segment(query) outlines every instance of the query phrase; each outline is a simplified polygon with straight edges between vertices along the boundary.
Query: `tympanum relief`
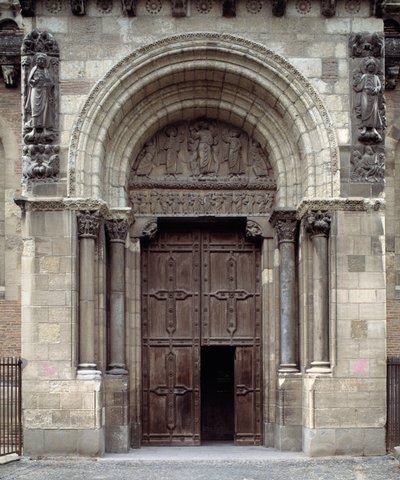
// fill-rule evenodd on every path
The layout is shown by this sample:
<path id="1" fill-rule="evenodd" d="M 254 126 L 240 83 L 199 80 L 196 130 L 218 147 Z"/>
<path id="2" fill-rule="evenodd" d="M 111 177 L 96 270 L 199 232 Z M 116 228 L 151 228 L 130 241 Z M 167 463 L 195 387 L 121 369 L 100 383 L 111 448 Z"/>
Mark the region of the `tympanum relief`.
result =
<path id="1" fill-rule="evenodd" d="M 276 187 L 268 157 L 261 145 L 239 128 L 207 118 L 201 118 L 190 122 L 181 122 L 166 126 L 146 142 L 133 164 L 129 183 L 131 203 L 136 214 L 267 214 L 272 206 Z"/>

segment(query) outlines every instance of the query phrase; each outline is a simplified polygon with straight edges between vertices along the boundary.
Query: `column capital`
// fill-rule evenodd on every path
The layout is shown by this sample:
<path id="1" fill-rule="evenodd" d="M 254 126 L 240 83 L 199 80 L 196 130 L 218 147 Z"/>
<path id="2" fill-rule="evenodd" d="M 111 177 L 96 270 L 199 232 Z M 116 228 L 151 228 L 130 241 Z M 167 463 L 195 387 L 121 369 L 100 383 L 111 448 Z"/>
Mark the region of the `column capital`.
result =
<path id="1" fill-rule="evenodd" d="M 105 222 L 107 233 L 109 237 L 111 242 L 115 241 L 116 242 L 124 242 L 126 238 L 129 226 L 129 221 L 125 218 L 112 218 L 114 219 L 109 219 Z"/>
<path id="2" fill-rule="evenodd" d="M 327 237 L 329 236 L 331 220 L 331 214 L 329 211 L 321 210 L 312 210 L 307 213 L 304 218 L 305 226 L 306 230 L 310 235 L 311 237 L 318 236 L 322 236 Z"/>
<path id="3" fill-rule="evenodd" d="M 274 209 L 274 210 L 270 218 L 270 222 L 275 229 L 277 233 L 279 243 L 284 242 L 294 242 L 295 240 L 298 222 L 296 214 L 296 210 L 287 208 L 283 208 L 281 209 Z"/>
<path id="4" fill-rule="evenodd" d="M 101 216 L 99 211 L 92 211 L 86 210 L 77 214 L 78 226 L 78 234 L 79 238 L 91 238 L 95 239 L 98 235 L 99 230 L 101 221 Z"/>

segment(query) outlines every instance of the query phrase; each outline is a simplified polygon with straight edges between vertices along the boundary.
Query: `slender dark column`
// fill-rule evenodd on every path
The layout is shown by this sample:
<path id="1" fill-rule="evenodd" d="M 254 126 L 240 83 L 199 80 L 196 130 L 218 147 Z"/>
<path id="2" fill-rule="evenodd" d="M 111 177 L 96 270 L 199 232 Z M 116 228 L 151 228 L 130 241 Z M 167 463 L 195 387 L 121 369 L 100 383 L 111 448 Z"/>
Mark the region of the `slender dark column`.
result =
<path id="1" fill-rule="evenodd" d="M 328 239 L 330 230 L 331 216 L 329 212 L 323 211 L 311 211 L 305 218 L 305 226 L 307 231 L 310 235 L 312 242 L 312 262 L 313 266 L 312 270 L 313 278 L 312 282 L 313 288 L 313 355 L 311 365 L 310 372 L 319 372 L 323 373 L 330 370 L 329 339 L 329 274 Z"/>
<path id="2" fill-rule="evenodd" d="M 106 228 L 110 242 L 110 346 L 110 356 L 108 368 L 108 373 L 116 375 L 127 373 L 125 355 L 125 241 L 128 229 L 128 221 L 125 219 L 114 219 L 106 222 Z"/>
<path id="3" fill-rule="evenodd" d="M 101 220 L 99 212 L 86 211 L 78 214 L 78 228 L 80 255 L 79 270 L 80 275 L 79 290 L 79 357 L 78 374 L 83 375 L 92 376 L 100 373 L 97 369 L 95 358 L 95 271 L 95 242 L 98 235 Z"/>
<path id="4" fill-rule="evenodd" d="M 296 211 L 289 209 L 282 209 L 278 210 L 274 210 L 270 220 L 277 233 L 279 245 L 280 259 L 280 263 L 279 267 L 280 277 L 279 289 L 280 305 L 280 366 L 279 371 L 285 373 L 294 372 L 298 372 L 298 321 L 296 269 L 295 257 L 297 224 Z"/>

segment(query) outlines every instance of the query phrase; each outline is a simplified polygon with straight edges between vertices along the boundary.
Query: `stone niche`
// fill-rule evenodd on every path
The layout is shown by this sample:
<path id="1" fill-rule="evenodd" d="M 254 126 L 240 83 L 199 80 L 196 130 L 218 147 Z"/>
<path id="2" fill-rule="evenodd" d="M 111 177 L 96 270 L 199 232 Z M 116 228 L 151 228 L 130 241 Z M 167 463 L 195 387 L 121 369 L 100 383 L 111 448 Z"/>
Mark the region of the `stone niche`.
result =
<path id="1" fill-rule="evenodd" d="M 133 210 L 136 215 L 260 215 L 269 213 L 273 205 L 276 185 L 266 149 L 244 131 L 232 125 L 209 118 L 199 118 L 192 121 L 181 122 L 168 125 L 158 132 L 146 142 L 133 163 L 129 181 L 129 195 Z"/>

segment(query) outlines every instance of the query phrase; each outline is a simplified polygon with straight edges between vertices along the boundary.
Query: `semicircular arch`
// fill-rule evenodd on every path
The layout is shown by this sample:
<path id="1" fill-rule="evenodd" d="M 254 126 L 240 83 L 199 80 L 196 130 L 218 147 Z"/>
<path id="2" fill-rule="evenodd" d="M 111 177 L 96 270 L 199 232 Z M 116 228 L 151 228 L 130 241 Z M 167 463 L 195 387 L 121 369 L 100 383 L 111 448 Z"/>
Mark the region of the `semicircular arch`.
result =
<path id="1" fill-rule="evenodd" d="M 236 36 L 203 33 L 173 36 L 137 50 L 119 62 L 95 85 L 81 111 L 74 127 L 69 154 L 69 195 L 99 198 L 104 200 L 112 207 L 122 207 L 128 205 L 127 186 L 130 168 L 143 145 L 155 132 L 174 122 L 204 116 L 221 120 L 240 128 L 259 142 L 268 153 L 277 183 L 277 204 L 281 206 L 294 206 L 304 197 L 328 197 L 337 195 L 338 151 L 335 132 L 323 103 L 311 84 L 291 65 L 280 56 L 261 45 Z"/>

